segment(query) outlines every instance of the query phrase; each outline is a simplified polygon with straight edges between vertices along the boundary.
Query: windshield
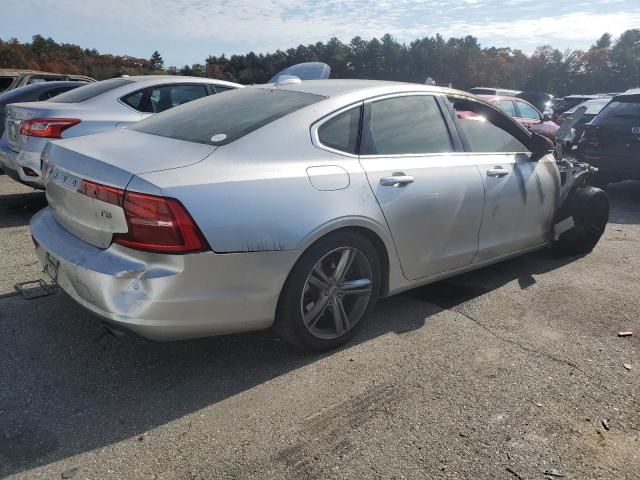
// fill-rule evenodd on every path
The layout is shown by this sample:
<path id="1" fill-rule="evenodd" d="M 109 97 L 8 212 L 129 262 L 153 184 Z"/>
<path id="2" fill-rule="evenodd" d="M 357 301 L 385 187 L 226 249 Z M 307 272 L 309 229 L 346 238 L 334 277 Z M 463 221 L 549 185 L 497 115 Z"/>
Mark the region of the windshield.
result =
<path id="1" fill-rule="evenodd" d="M 89 84 L 56 96 L 54 101 L 57 103 L 76 103 L 85 101 L 114 89 L 132 82 L 133 81 L 122 78 L 116 78 Z"/>
<path id="2" fill-rule="evenodd" d="M 129 128 L 141 132 L 176 139 L 219 146 L 230 143 L 255 130 L 295 111 L 324 99 L 325 97 L 311 94 L 284 90 L 261 88 L 245 88 L 227 92 L 222 95 L 218 94 L 171 109 L 143 121 Z"/>

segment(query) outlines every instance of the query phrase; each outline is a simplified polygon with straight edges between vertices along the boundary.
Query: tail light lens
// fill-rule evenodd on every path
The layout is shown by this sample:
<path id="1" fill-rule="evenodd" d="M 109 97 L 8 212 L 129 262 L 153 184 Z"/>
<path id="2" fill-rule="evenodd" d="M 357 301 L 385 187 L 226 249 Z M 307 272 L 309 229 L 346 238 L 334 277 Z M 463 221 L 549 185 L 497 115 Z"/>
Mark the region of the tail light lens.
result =
<path id="1" fill-rule="evenodd" d="M 61 133 L 65 130 L 81 122 L 81 119 L 67 118 L 37 118 L 21 122 L 20 132 L 22 135 L 46 138 L 61 138 Z"/>
<path id="2" fill-rule="evenodd" d="M 128 227 L 128 232 L 115 234 L 112 243 L 147 252 L 181 254 L 210 250 L 210 247 L 195 222 L 181 203 L 176 199 L 127 191 L 83 180 L 78 190 L 79 193 L 122 207 L 124 211 Z"/>

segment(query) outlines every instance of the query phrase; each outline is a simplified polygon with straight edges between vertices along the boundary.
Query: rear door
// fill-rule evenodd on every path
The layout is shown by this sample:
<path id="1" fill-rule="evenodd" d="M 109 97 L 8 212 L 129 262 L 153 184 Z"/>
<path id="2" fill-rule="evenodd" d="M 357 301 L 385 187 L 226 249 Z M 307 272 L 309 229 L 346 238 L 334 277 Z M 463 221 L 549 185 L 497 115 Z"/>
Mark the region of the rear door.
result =
<path id="1" fill-rule="evenodd" d="M 456 115 L 456 122 L 470 156 L 478 166 L 484 185 L 484 209 L 479 237 L 479 250 L 474 262 L 488 260 L 519 251 L 545 242 L 548 237 L 556 208 L 557 190 L 559 175 L 555 161 L 548 155 L 537 161 L 531 160 L 531 154 L 525 144 L 529 137 L 518 125 L 505 115 L 470 98 L 450 97 L 451 107 Z"/>
<path id="2" fill-rule="evenodd" d="M 418 279 L 470 264 L 478 249 L 478 234 L 482 218 L 484 194 L 482 180 L 474 161 L 463 152 L 457 133 L 451 133 L 452 119 L 443 114 L 440 101 L 434 96 L 413 93 L 373 99 L 365 103 L 364 119 L 359 161 L 367 174 L 370 185 L 383 212 L 395 242 L 404 274 L 409 279 Z"/>

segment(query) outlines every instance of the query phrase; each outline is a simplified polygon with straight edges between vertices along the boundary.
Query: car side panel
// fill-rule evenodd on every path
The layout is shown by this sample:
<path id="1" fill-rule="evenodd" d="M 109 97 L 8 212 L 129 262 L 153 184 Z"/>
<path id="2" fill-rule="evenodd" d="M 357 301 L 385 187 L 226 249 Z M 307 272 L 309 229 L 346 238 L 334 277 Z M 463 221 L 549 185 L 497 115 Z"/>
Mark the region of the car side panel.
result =
<path id="1" fill-rule="evenodd" d="M 380 236 L 388 248 L 390 258 L 396 253 L 385 220 L 368 183 L 366 176 L 356 157 L 332 153 L 313 146 L 310 140 L 309 125 L 318 117 L 311 112 L 297 112 L 272 123 L 231 144 L 220 147 L 210 156 L 199 164 L 175 170 L 146 173 L 135 177 L 130 188 L 138 184 L 141 191 L 178 198 L 187 208 L 216 252 L 236 252 L 305 249 L 321 235 L 338 228 L 350 226 L 366 226 Z M 308 168 L 330 166 L 328 173 L 335 176 L 337 166 L 348 178 L 346 183 L 342 177 L 339 182 L 310 182 Z M 319 190 L 317 186 L 326 183 L 345 188 Z M 258 151 L 255 146 L 269 144 L 269 149 Z"/>

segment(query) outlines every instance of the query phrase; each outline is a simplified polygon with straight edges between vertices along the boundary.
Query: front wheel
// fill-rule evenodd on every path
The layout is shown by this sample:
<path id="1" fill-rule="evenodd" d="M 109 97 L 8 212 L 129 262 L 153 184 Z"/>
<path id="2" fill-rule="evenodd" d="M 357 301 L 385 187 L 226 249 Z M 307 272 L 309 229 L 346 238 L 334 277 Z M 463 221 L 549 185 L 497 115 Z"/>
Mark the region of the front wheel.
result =
<path id="1" fill-rule="evenodd" d="M 290 343 L 303 349 L 319 351 L 334 348 L 348 341 L 374 308 L 380 292 L 381 280 L 381 264 L 375 248 L 364 236 L 351 232 L 340 232 L 323 238 L 310 247 L 297 262 L 287 280 L 280 297 L 274 328 L 281 337 Z"/>
<path id="2" fill-rule="evenodd" d="M 607 194 L 601 189 L 593 187 L 581 187 L 567 200 L 567 204 L 563 208 L 567 217 L 572 215 L 574 223 L 573 227 L 560 235 L 559 239 L 552 244 L 552 249 L 558 253 L 570 255 L 589 253 L 595 247 L 605 230 L 609 215 L 609 203 Z"/>

